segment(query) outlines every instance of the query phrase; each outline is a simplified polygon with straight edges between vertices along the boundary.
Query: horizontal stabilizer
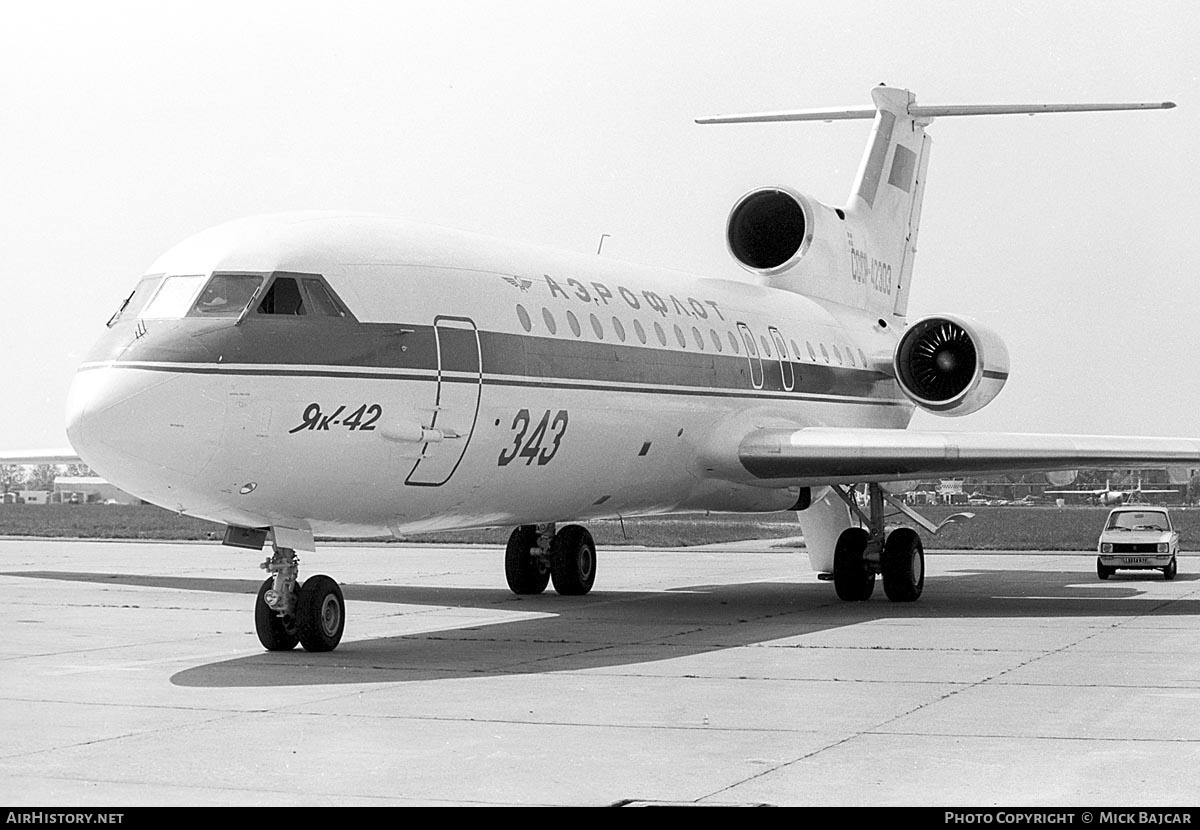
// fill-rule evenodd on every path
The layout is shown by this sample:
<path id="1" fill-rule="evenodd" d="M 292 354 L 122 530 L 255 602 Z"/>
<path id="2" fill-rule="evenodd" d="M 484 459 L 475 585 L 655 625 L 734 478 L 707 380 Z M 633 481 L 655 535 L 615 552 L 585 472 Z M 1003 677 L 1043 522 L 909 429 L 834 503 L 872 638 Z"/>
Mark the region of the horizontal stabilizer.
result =
<path id="1" fill-rule="evenodd" d="M 59 449 L 32 450 L 19 452 L 0 452 L 0 464 L 11 465 L 71 464 L 82 463 L 81 459 L 73 449 Z"/>
<path id="2" fill-rule="evenodd" d="M 1122 437 L 1108 436 L 914 431 L 864 428 L 858 429 L 828 428 L 783 429 L 776 428 L 754 431 L 741 442 L 738 453 L 740 464 L 756 478 L 802 485 L 866 483 L 985 473 L 1029 472 L 1113 466 L 1152 467 L 1183 466 L 1200 467 L 1200 440 L 1183 438 Z"/>
<path id="3" fill-rule="evenodd" d="M 1175 108 L 1175 103 L 1168 102 L 1066 104 L 964 105 L 943 105 L 925 106 L 912 104 L 905 110 L 908 116 L 918 119 L 930 119 L 939 117 L 1020 114 L 1034 115 L 1048 113 L 1167 109 Z M 697 124 L 791 122 L 796 121 L 828 121 L 873 118 L 878 110 L 874 107 L 859 107 L 813 109 L 715 116 L 695 119 Z"/>

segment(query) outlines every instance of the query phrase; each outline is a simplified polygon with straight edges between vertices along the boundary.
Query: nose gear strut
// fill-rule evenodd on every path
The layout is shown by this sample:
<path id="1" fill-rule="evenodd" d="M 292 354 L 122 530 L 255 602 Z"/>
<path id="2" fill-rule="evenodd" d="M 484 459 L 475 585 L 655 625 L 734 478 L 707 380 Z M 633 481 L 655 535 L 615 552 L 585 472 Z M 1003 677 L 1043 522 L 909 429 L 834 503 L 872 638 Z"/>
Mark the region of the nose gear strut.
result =
<path id="1" fill-rule="evenodd" d="M 345 610 L 342 589 L 331 577 L 316 574 L 298 585 L 299 560 L 292 548 L 276 547 L 272 556 L 260 566 L 270 574 L 259 590 L 255 608 L 256 630 L 262 645 L 269 651 L 289 651 L 299 643 L 308 651 L 329 651 L 336 648 L 344 632 Z"/>

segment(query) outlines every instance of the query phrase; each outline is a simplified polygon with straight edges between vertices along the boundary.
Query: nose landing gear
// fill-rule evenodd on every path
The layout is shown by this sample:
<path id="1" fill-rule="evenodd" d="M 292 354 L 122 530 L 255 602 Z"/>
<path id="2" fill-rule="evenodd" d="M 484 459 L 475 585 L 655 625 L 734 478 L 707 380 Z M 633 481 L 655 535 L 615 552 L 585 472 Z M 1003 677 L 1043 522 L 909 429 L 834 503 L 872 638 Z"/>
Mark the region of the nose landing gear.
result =
<path id="1" fill-rule="evenodd" d="M 337 647 L 344 632 L 345 616 L 344 598 L 340 586 L 330 577 L 323 575 L 310 576 L 302 585 L 297 586 L 299 560 L 292 548 L 276 548 L 272 557 L 266 560 L 261 566 L 271 574 L 259 589 L 255 605 L 255 628 L 261 644 L 269 651 L 288 651 L 300 643 L 306 651 L 318 652 L 330 651 Z"/>

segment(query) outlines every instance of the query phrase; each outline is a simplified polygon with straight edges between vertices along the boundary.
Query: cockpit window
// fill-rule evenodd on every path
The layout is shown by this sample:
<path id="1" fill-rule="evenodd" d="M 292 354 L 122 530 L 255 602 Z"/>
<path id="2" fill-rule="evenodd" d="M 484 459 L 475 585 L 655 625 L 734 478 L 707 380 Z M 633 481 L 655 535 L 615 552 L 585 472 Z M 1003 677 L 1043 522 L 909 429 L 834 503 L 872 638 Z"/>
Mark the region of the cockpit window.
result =
<path id="1" fill-rule="evenodd" d="M 256 315 L 307 316 L 327 318 L 339 318 L 354 319 L 323 277 L 319 275 L 277 271 L 256 309 Z"/>
<path id="2" fill-rule="evenodd" d="M 305 315 L 307 311 L 296 279 L 289 277 L 276 277 L 257 310 L 259 314 L 284 315 Z"/>
<path id="3" fill-rule="evenodd" d="M 111 316 L 106 325 L 110 328 L 124 316 L 135 317 L 141 311 L 163 275 L 157 274 L 145 277 L 139 281 L 133 292 L 127 297 L 115 313 Z"/>
<path id="4" fill-rule="evenodd" d="M 189 316 L 238 316 L 246 308 L 265 279 L 264 275 L 250 274 L 215 274 L 203 290 L 190 312 Z"/>
<path id="5" fill-rule="evenodd" d="M 189 275 L 187 276 L 169 276 L 164 279 L 157 292 L 140 316 L 144 318 L 180 318 L 185 316 L 195 296 L 206 278 L 204 275 Z"/>
<path id="6" fill-rule="evenodd" d="M 321 280 L 313 278 L 303 278 L 302 283 L 309 300 L 313 313 L 324 316 L 345 317 L 345 312 L 340 306 Z"/>

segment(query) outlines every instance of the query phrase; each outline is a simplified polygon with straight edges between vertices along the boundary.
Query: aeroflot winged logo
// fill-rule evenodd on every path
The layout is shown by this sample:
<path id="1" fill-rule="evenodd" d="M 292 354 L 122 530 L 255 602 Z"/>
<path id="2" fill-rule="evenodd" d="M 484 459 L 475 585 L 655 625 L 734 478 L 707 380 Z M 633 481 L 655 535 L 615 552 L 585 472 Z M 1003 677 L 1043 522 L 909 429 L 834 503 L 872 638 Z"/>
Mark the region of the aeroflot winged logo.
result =
<path id="1" fill-rule="evenodd" d="M 502 279 L 506 282 L 519 289 L 523 292 L 527 292 L 533 283 L 531 279 L 522 278 L 511 276 L 503 276 Z"/>

